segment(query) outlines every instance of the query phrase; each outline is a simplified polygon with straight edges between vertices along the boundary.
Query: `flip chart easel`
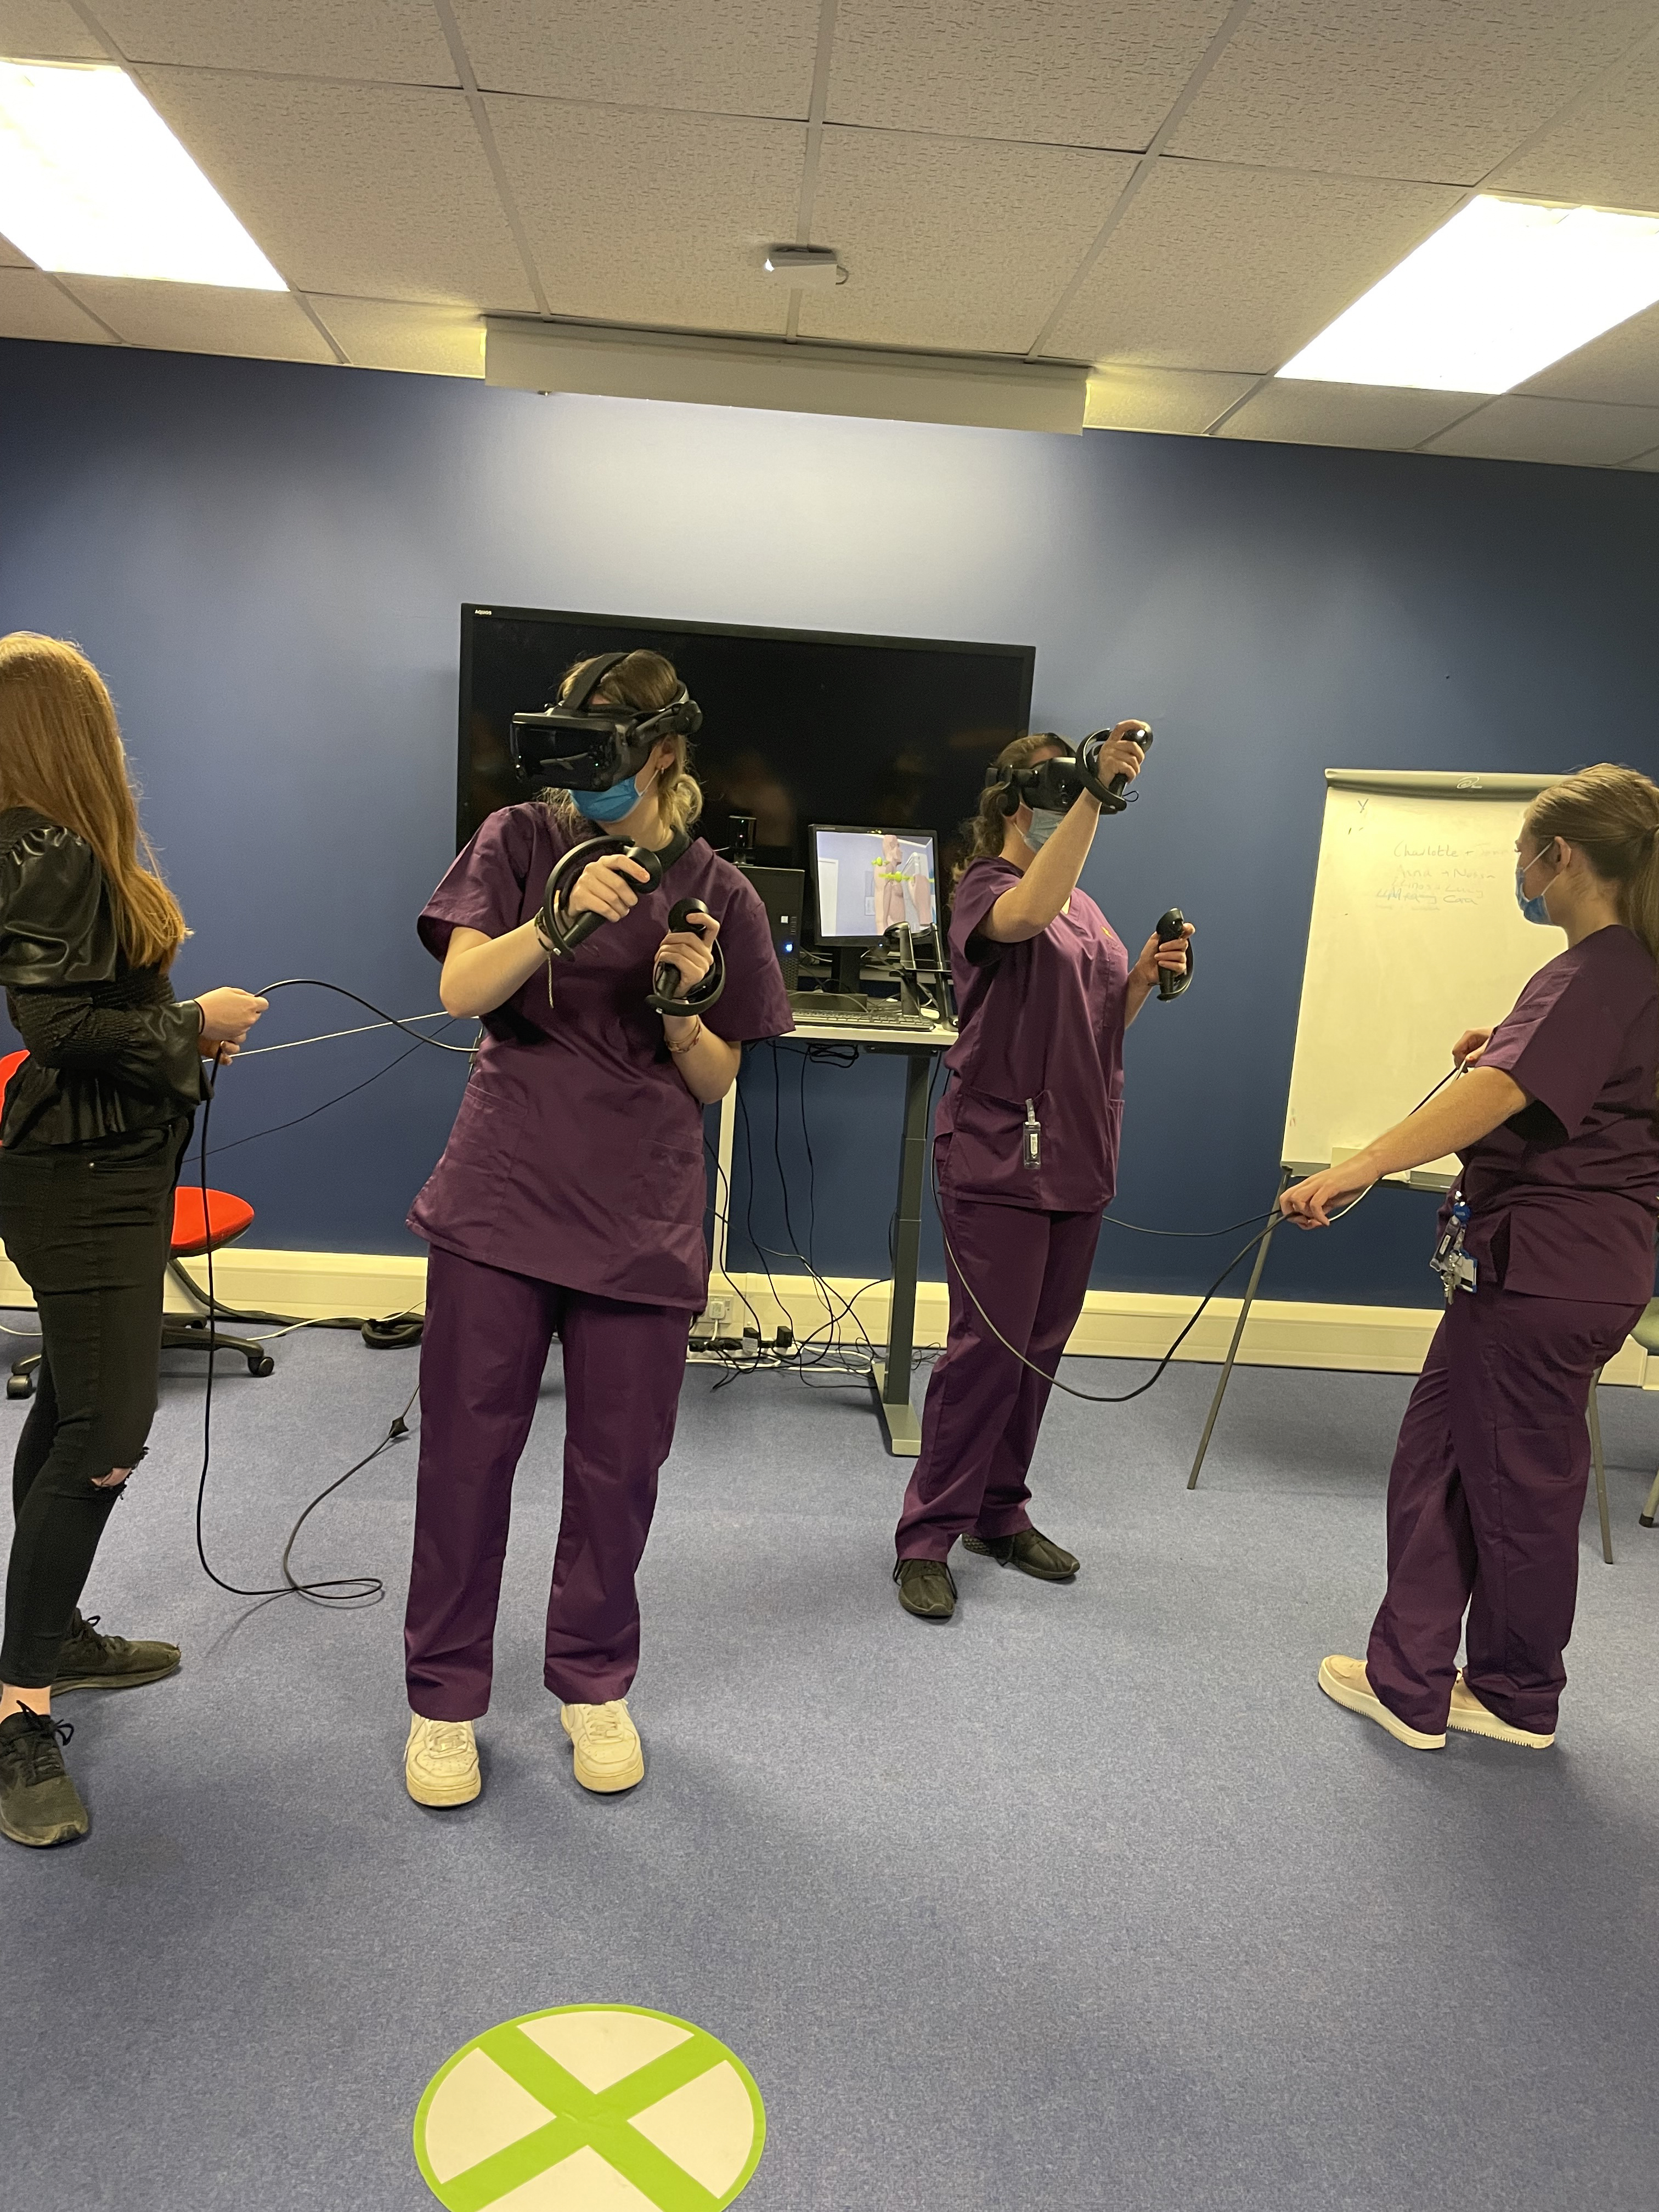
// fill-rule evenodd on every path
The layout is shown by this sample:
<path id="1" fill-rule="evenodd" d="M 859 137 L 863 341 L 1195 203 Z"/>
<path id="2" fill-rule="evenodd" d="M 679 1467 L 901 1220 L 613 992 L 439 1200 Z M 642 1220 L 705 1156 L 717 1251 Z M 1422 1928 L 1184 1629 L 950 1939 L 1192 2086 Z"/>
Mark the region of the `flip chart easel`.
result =
<path id="1" fill-rule="evenodd" d="M 1524 921 L 1514 897 L 1515 841 L 1527 805 L 1560 776 L 1327 769 L 1324 813 L 1277 1190 L 1347 1157 L 1406 1116 L 1447 1072 L 1449 1046 L 1464 1030 L 1500 1021 L 1532 975 L 1560 948 L 1555 937 Z M 1266 1264 L 1273 1230 L 1261 1243 L 1187 1486 L 1195 1488 Z M 1407 1188 L 1445 1192 L 1458 1168 L 1450 1157 L 1384 1180 Z"/>

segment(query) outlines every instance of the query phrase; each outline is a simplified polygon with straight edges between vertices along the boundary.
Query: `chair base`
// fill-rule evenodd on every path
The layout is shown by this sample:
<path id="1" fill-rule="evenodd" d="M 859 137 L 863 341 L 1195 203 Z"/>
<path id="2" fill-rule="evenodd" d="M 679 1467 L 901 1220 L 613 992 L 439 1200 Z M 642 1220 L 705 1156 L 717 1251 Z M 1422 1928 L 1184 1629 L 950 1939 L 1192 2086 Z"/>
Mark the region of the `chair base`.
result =
<path id="1" fill-rule="evenodd" d="M 258 1341 L 236 1337 L 211 1329 L 205 1322 L 179 1321 L 169 1316 L 162 1327 L 161 1350 L 177 1349 L 237 1354 L 245 1360 L 250 1376 L 267 1376 L 275 1371 L 275 1361 Z M 27 1401 L 33 1395 L 36 1373 L 43 1356 L 37 1352 L 14 1362 L 6 1383 L 6 1396 L 10 1401 Z"/>
<path id="2" fill-rule="evenodd" d="M 163 1322 L 161 1349 L 235 1353 L 245 1359 L 249 1375 L 263 1377 L 274 1372 L 275 1362 L 258 1340 L 234 1336 L 213 1328 L 206 1320 L 183 1319 L 169 1316 Z"/>

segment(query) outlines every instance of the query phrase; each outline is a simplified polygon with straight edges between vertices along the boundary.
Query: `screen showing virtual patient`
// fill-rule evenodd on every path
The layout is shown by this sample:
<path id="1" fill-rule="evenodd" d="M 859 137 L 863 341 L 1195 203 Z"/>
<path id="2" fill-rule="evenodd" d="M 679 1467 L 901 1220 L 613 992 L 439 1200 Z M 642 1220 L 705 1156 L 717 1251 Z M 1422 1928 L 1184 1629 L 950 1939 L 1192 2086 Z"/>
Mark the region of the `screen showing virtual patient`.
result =
<path id="1" fill-rule="evenodd" d="M 819 941 L 880 939 L 888 928 L 903 923 L 916 930 L 931 927 L 936 914 L 935 856 L 932 836 L 860 829 L 814 827 L 812 833 Z"/>

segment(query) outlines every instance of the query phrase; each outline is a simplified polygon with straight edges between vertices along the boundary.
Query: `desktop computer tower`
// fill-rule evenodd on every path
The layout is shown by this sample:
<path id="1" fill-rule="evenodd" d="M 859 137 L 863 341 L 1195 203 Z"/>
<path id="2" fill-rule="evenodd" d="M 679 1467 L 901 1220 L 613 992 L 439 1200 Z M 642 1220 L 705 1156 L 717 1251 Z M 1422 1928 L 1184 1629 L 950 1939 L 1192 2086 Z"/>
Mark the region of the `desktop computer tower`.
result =
<path id="1" fill-rule="evenodd" d="M 799 869 L 757 866 L 739 860 L 738 865 L 759 893 L 766 907 L 774 945 L 787 989 L 797 988 L 805 886 L 805 871 Z"/>

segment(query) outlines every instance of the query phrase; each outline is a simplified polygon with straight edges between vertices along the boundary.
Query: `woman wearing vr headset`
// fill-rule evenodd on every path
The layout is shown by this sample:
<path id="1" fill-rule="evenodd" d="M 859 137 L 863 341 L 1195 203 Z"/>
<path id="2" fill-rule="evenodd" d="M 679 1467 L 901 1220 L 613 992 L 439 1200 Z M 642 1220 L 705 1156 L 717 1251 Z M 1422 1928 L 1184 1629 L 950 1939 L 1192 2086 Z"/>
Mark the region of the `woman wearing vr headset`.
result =
<path id="1" fill-rule="evenodd" d="M 179 1168 L 202 1089 L 202 1057 L 231 1057 L 266 1002 L 232 988 L 179 1003 L 167 977 L 186 927 L 140 827 L 113 707 L 99 673 L 71 644 L 18 632 L 0 640 L 0 983 L 27 1054 L 7 1084 L 0 1128 L 0 1237 L 35 1297 L 42 1346 L 33 1401 L 18 1441 L 12 1488 L 15 1515 L 0 1658 L 0 1832 L 18 1843 L 45 1847 L 84 1835 L 89 1820 L 59 1749 L 72 1731 L 51 1715 L 53 1692 L 140 1686 L 177 1671 L 177 1647 L 104 1634 L 76 1609 L 103 1530 L 143 1451 L 156 1406 L 165 1279 Z"/>
<path id="2" fill-rule="evenodd" d="M 486 1030 L 445 1152 L 410 1217 L 431 1249 L 422 1358 L 422 1425 L 416 1529 L 405 1635 L 410 1723 L 404 1770 L 410 1796 L 426 1806 L 465 1804 L 482 1788 L 473 1723 L 489 1705 L 493 1638 L 514 1472 L 529 1433 L 552 1335 L 562 1339 L 565 1408 L 563 1508 L 547 1615 L 544 1683 L 560 1701 L 578 1782 L 591 1791 L 625 1790 L 643 1778 L 643 1752 L 625 1700 L 639 1660 L 640 1622 L 635 1582 L 674 1429 L 690 1321 L 707 1299 L 703 1113 L 736 1079 L 743 1042 L 787 1032 L 793 1023 L 763 901 L 741 872 L 690 833 L 702 805 L 687 748 L 702 717 L 665 658 L 638 651 L 596 656 L 568 670 L 548 716 L 554 764 L 588 786 L 551 788 L 488 817 L 420 915 L 422 941 L 443 963 L 440 996 L 451 1013 L 480 1018 Z M 568 959 L 543 933 L 544 894 L 562 857 L 603 833 L 654 854 L 660 875 L 614 851 L 584 866 L 554 915 L 564 944 L 598 921 Z M 678 1004 L 703 994 L 708 1012 L 653 1012 L 646 1002 L 665 963 L 678 973 Z M 675 930 L 670 915 L 686 898 L 708 910 Z M 714 1002 L 717 957 L 726 980 Z"/>
<path id="3" fill-rule="evenodd" d="M 945 1058 L 951 1079 L 935 1119 L 934 1175 L 947 1250 L 950 1321 L 946 1350 L 935 1364 L 925 1401 L 921 1447 L 896 1532 L 895 1578 L 903 1608 L 925 1620 L 949 1620 L 957 1601 L 948 1556 L 955 1542 L 1044 1581 L 1070 1581 L 1080 1562 L 1031 1526 L 1026 1478 L 1055 1367 L 1083 1306 L 1103 1209 L 1114 1195 L 1121 1115 L 1122 1034 L 1165 970 L 1186 969 L 1184 941 L 1150 939 L 1135 963 L 1079 881 L 1099 819 L 1100 799 L 1085 787 L 1060 808 L 1079 779 L 1045 791 L 1041 763 L 1070 755 L 1060 737 L 1038 732 L 1006 745 L 991 769 L 955 890 L 949 935 L 961 1034 Z M 1116 725 L 1092 766 L 1097 783 L 1139 774 L 1147 725 L 1131 720 Z"/>

